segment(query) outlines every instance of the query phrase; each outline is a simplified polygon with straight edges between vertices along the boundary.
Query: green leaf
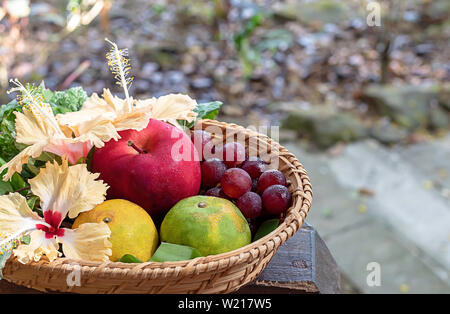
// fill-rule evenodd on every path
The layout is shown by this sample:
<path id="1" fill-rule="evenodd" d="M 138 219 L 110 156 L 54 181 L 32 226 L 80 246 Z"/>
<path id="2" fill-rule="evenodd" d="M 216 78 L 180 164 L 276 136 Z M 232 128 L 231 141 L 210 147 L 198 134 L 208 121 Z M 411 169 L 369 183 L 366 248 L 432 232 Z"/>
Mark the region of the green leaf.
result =
<path id="1" fill-rule="evenodd" d="M 51 161 L 55 160 L 55 158 L 59 155 L 57 155 L 53 153 L 43 151 L 37 158 L 34 158 L 34 160 L 43 162 L 42 163 L 44 166 L 47 161 Z"/>
<path id="2" fill-rule="evenodd" d="M 0 195 L 2 195 L 6 194 L 10 192 L 13 192 L 14 190 L 9 182 L 2 181 L 0 178 Z"/>
<path id="3" fill-rule="evenodd" d="M 249 38 L 252 34 L 262 23 L 265 17 L 263 13 L 261 11 L 260 13 L 253 15 L 245 25 L 244 28 L 239 31 L 235 34 L 233 38 L 237 51 L 240 52 L 243 50 L 243 42 L 249 39 Z"/>
<path id="4" fill-rule="evenodd" d="M 13 190 L 17 190 L 25 188 L 27 185 L 27 184 L 23 178 L 18 173 L 14 173 L 12 177 L 11 178 L 10 182 L 13 189 Z"/>
<path id="5" fill-rule="evenodd" d="M 92 162 L 92 158 L 94 153 L 96 149 L 96 148 L 97 147 L 93 146 L 88 153 L 86 157 L 86 160 L 87 168 L 90 172 L 92 168 L 92 166 L 91 168 Z"/>
<path id="6" fill-rule="evenodd" d="M 142 263 L 142 261 L 134 256 L 130 254 L 124 254 L 119 260 L 119 262 L 128 263 Z"/>
<path id="7" fill-rule="evenodd" d="M 218 108 L 217 110 L 212 111 L 202 117 L 201 119 L 211 119 L 211 120 L 215 119 L 219 112 Z"/>
<path id="8" fill-rule="evenodd" d="M 40 172 L 40 168 L 35 165 L 36 160 L 30 159 L 28 163 L 28 164 L 25 165 L 30 173 L 30 178 L 34 177 L 35 176 Z"/>
<path id="9" fill-rule="evenodd" d="M 270 219 L 263 222 L 258 229 L 253 239 L 253 241 L 256 241 L 262 238 L 267 235 L 273 231 L 278 227 L 279 223 L 279 219 L 277 218 L 275 219 Z"/>
<path id="10" fill-rule="evenodd" d="M 214 102 L 202 103 L 198 104 L 196 108 L 193 111 L 197 113 L 197 119 L 195 120 L 204 119 L 215 119 L 219 112 L 220 107 L 224 104 L 223 103 L 219 101 L 212 101 Z M 178 123 L 182 126 L 188 129 L 192 127 L 195 123 L 196 122 L 192 122 L 188 124 L 183 120 L 179 120 Z"/>
<path id="11" fill-rule="evenodd" d="M 12 253 L 12 250 L 9 251 L 4 253 L 5 254 L 0 255 L 0 280 L 3 279 L 3 275 L 2 270 L 4 268 L 7 261 L 10 257 Z"/>
<path id="12" fill-rule="evenodd" d="M 68 112 L 79 111 L 82 105 L 88 97 L 86 92 L 80 87 L 73 87 L 69 89 L 64 91 L 58 91 L 52 92 L 46 89 L 43 89 L 43 94 L 46 100 L 51 106 L 54 114 L 62 114 Z"/>
<path id="13" fill-rule="evenodd" d="M 50 90 L 51 89 L 46 89 L 45 86 L 44 82 L 42 82 L 39 87 L 41 88 L 43 97 L 44 97 L 44 99 L 48 101 L 51 100 L 54 94 L 55 93 Z"/>
<path id="14" fill-rule="evenodd" d="M 149 261 L 155 262 L 178 261 L 190 260 L 191 259 L 202 256 L 200 252 L 197 249 L 187 246 L 175 244 L 165 242 L 161 242 L 161 244 L 156 251 Z"/>
<path id="15" fill-rule="evenodd" d="M 198 114 L 197 119 L 214 119 L 217 115 L 220 108 L 223 104 L 222 102 L 218 101 L 215 101 L 211 102 L 198 104 L 194 111 Z"/>
<path id="16" fill-rule="evenodd" d="M 34 195 L 30 197 L 27 201 L 28 206 L 33 210 L 35 206 L 39 199 L 39 197 Z"/>
<path id="17" fill-rule="evenodd" d="M 0 107 L 0 157 L 5 161 L 9 161 L 16 155 L 21 151 L 16 145 L 15 138 L 16 134 L 15 129 L 15 116 L 14 112 L 17 111 L 21 112 L 22 110 L 21 106 L 16 102 L 18 101 L 14 100 L 9 103 Z"/>
<path id="18" fill-rule="evenodd" d="M 2 176 L 6 173 L 7 169 L 5 169 L 0 175 L 0 195 L 3 195 L 16 190 L 22 189 L 29 185 L 27 183 L 20 174 L 16 173 L 14 173 L 10 180 L 6 182 L 1 179 L 1 175 Z M 5 164 L 5 160 L 1 158 L 0 159 L 0 165 L 1 165 Z M 24 196 L 29 192 L 25 190 L 20 192 Z"/>
<path id="19" fill-rule="evenodd" d="M 30 235 L 24 235 L 21 239 L 21 241 L 20 239 L 21 244 L 29 245 L 31 240 L 31 239 Z"/>

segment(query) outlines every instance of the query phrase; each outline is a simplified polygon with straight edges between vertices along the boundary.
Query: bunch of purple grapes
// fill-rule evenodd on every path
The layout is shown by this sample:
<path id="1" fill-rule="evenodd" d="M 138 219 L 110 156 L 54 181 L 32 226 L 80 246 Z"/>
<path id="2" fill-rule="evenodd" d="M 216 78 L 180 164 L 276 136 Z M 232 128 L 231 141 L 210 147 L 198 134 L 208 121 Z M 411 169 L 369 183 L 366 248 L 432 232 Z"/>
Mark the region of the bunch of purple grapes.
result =
<path id="1" fill-rule="evenodd" d="M 202 162 L 201 167 L 202 181 L 202 185 L 205 191 L 205 195 L 218 197 L 227 199 L 234 202 L 248 221 L 253 233 L 259 225 L 260 220 L 279 215 L 283 213 L 290 207 L 292 200 L 292 196 L 286 185 L 286 179 L 283 173 L 278 170 L 270 169 L 264 161 L 257 157 L 251 157 L 247 158 L 244 146 L 237 142 L 232 142 L 219 147 L 214 147 L 216 156 L 220 158 L 205 158 L 201 156 Z M 207 151 L 205 149 L 211 150 L 212 142 L 210 135 L 206 132 L 201 130 L 196 130 L 192 135 L 193 142 L 198 144 L 197 150 L 201 152 Z M 195 142 L 195 137 L 200 138 L 202 142 Z"/>

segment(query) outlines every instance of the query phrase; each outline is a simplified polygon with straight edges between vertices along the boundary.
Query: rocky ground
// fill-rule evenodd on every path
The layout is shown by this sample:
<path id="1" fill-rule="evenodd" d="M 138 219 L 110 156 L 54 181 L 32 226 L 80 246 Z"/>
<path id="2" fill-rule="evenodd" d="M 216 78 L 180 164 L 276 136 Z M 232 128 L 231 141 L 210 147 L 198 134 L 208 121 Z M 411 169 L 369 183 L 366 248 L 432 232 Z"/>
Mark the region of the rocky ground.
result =
<path id="1" fill-rule="evenodd" d="M 105 52 L 109 49 L 104 37 L 112 38 L 121 47 L 129 47 L 134 83 L 129 92 L 135 97 L 157 96 L 173 92 L 187 93 L 200 101 L 220 100 L 225 102 L 220 118 L 241 120 L 244 116 L 246 125 L 280 125 L 296 131 L 299 138 L 321 149 L 340 143 L 371 137 L 387 145 L 416 142 L 426 137 L 442 134 L 449 126 L 449 91 L 450 65 L 447 52 L 450 34 L 448 1 L 385 1 L 381 27 L 369 27 L 366 23 L 367 10 L 361 1 L 353 0 L 342 2 L 330 0 L 302 1 L 239 0 L 207 1 L 158 1 L 151 5 L 144 1 L 111 0 L 97 10 L 90 0 L 79 1 L 32 2 L 28 13 L 9 9 L 0 21 L 0 85 L 6 90 L 9 77 L 17 77 L 25 81 L 38 82 L 42 80 L 52 89 L 62 89 L 81 84 L 89 93 L 100 92 L 105 87 L 121 92 L 115 85 L 105 61 Z M 5 103 L 13 96 L 2 93 L 0 101 Z M 23 0 L 4 3 L 29 3 Z"/>
<path id="2" fill-rule="evenodd" d="M 287 141 L 283 143 L 302 161 L 311 178 L 314 195 L 313 205 L 307 218 L 308 222 L 316 227 L 329 247 L 347 280 L 346 291 L 351 289 L 366 293 L 450 293 L 450 162 L 450 135 L 443 138 L 405 147 L 387 148 L 373 140 L 365 140 L 346 146 L 339 154 L 313 153 L 293 142 Z M 370 270 L 365 267 L 372 262 L 379 263 L 381 271 L 381 286 L 369 287 L 366 282 Z"/>

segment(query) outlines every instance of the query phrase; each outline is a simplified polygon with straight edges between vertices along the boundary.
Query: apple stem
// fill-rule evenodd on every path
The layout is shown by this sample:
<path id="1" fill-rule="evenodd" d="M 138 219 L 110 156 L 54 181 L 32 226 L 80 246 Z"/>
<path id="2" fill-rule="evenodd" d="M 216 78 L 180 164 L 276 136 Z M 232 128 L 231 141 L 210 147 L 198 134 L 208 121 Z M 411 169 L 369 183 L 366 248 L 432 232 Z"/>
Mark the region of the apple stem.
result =
<path id="1" fill-rule="evenodd" d="M 135 145 L 133 141 L 129 140 L 128 142 L 128 146 L 132 147 L 134 149 L 140 154 L 145 154 L 146 152 L 147 151 L 143 150 Z"/>

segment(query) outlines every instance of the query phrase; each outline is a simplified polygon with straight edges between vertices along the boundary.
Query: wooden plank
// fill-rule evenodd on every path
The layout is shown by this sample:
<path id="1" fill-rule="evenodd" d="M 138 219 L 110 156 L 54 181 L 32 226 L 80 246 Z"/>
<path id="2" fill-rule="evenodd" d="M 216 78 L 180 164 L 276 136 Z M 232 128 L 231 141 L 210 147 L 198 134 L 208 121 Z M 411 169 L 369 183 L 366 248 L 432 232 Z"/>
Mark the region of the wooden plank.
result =
<path id="1" fill-rule="evenodd" d="M 7 281 L 3 279 L 4 280 L 0 280 L 0 294 L 41 294 L 42 292 L 32 289 L 21 286 L 16 285 Z"/>
<path id="2" fill-rule="evenodd" d="M 304 223 L 301 229 L 290 239 L 283 244 L 258 278 L 253 282 L 237 291 L 241 293 L 340 293 L 340 274 L 336 263 L 330 252 L 324 242 L 316 231 L 311 225 Z"/>
<path id="3" fill-rule="evenodd" d="M 262 294 L 276 294 L 281 293 L 285 294 L 300 293 L 340 293 L 340 276 L 337 265 L 325 244 L 313 227 L 305 222 L 302 227 L 294 236 L 281 246 L 275 255 L 259 277 L 255 281 L 240 289 L 237 293 Z M 11 293 L 20 293 L 24 294 L 37 293 L 41 293 L 39 291 L 15 285 L 4 280 L 0 280 L 0 294 Z"/>

